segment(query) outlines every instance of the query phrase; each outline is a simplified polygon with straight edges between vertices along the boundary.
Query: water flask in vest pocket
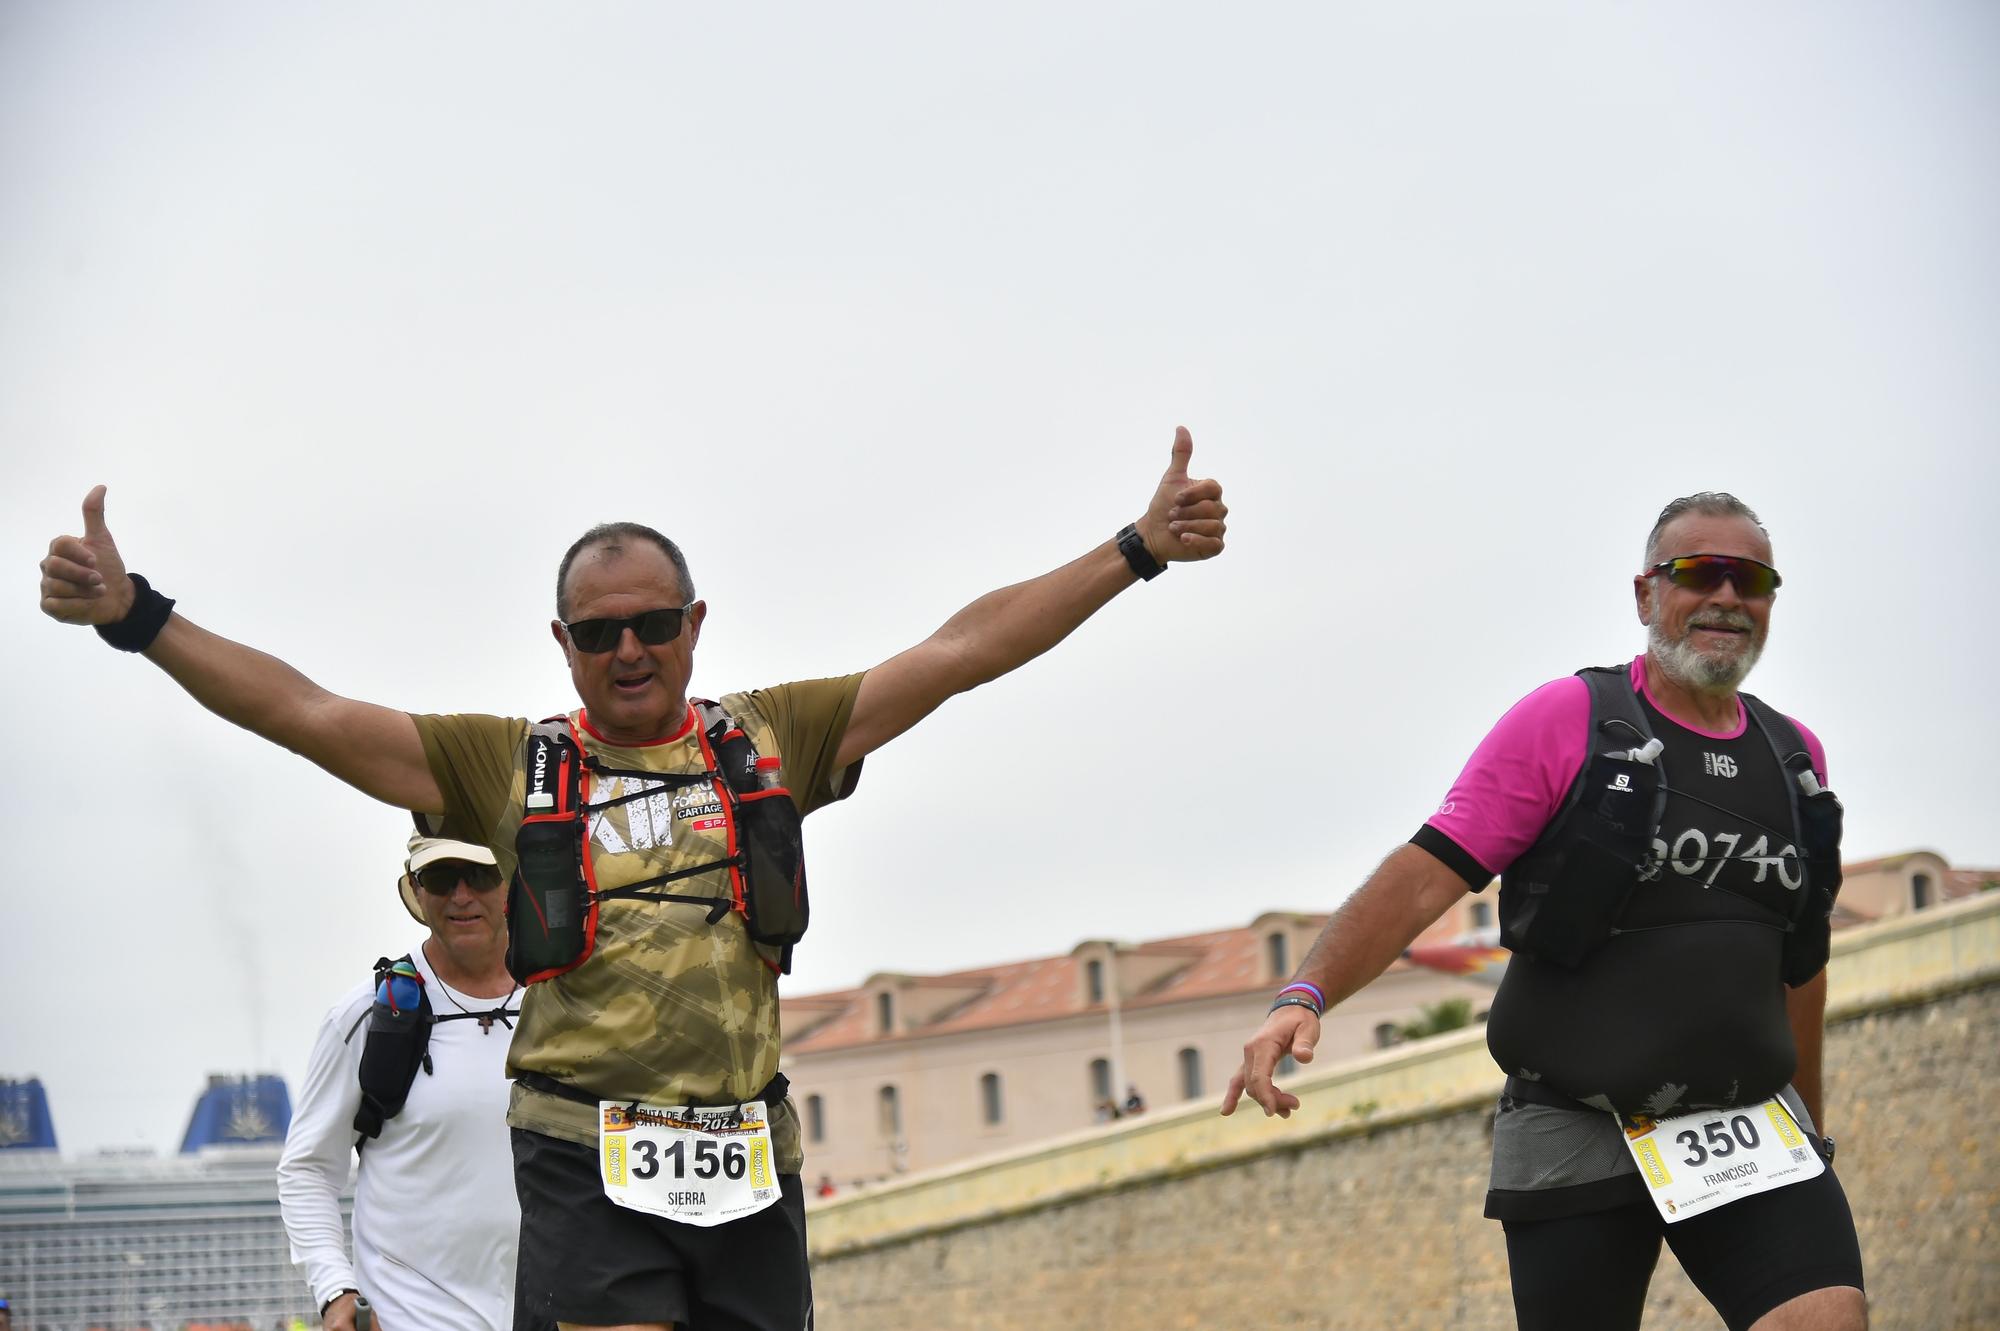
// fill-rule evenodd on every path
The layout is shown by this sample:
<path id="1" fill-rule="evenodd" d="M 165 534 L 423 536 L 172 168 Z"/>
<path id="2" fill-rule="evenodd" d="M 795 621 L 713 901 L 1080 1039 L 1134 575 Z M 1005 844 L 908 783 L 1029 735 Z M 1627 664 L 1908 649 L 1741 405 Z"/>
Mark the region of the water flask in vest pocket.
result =
<path id="1" fill-rule="evenodd" d="M 1609 937 L 1644 869 L 1659 811 L 1662 778 L 1654 765 L 1619 753 L 1593 756 L 1583 779 L 1579 801 L 1566 823 L 1573 829 L 1559 855 L 1537 861 L 1511 893 L 1503 888 L 1501 904 L 1502 943 L 1514 951 L 1573 969 Z"/>
<path id="2" fill-rule="evenodd" d="M 582 818 L 576 814 L 526 818 L 516 835 L 516 869 L 509 886 L 507 967 L 516 980 L 527 985 L 573 969 L 587 956 L 593 903 L 589 901 L 582 870 Z"/>
<path id="3" fill-rule="evenodd" d="M 383 1124 L 401 1112 L 427 1049 L 429 1034 L 422 976 L 407 958 L 389 964 L 386 960 L 377 967 L 378 983 L 358 1074 L 363 1099 L 354 1119 L 354 1129 L 370 1139 L 379 1135 Z"/>
<path id="4" fill-rule="evenodd" d="M 1782 978 L 1787 985 L 1797 986 L 1812 978 L 1826 965 L 1830 952 L 1830 919 L 1843 879 L 1840 850 L 1844 818 L 1843 806 L 1833 792 L 1820 787 L 1808 764 L 1793 773 L 1801 791 L 1796 805 L 1801 836 L 1805 883 L 1799 910 L 1795 913 L 1792 930 L 1786 936 L 1782 959 Z"/>
<path id="5" fill-rule="evenodd" d="M 809 920 L 809 903 L 803 852 L 802 816 L 782 782 L 782 761 L 777 755 L 757 755 L 746 734 L 721 716 L 709 730 L 719 772 L 732 793 L 741 902 L 747 931 L 754 942 L 782 949 L 781 971 L 790 971 L 790 948 L 804 936 Z"/>
<path id="6" fill-rule="evenodd" d="M 737 833 L 744 858 L 746 926 L 752 938 L 759 943 L 787 947 L 801 940 L 809 923 L 809 901 L 803 852 L 801 816 L 788 791 L 778 786 L 739 797 Z"/>

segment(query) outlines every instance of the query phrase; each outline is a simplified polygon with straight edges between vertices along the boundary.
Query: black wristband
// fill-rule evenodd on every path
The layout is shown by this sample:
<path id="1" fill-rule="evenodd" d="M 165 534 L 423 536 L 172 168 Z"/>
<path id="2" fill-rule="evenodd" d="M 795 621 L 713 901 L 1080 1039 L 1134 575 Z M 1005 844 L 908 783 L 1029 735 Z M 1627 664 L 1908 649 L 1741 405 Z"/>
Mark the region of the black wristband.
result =
<path id="1" fill-rule="evenodd" d="M 151 646 L 171 614 L 175 601 L 156 591 L 143 576 L 130 572 L 129 577 L 135 588 L 134 602 L 127 615 L 116 623 L 96 626 L 96 632 L 105 642 L 117 649 L 130 652 L 142 652 Z"/>
<path id="2" fill-rule="evenodd" d="M 1299 993 L 1289 993 L 1280 996 L 1272 1005 L 1269 1011 L 1274 1013 L 1280 1008 L 1286 1006 L 1302 1006 L 1313 1012 L 1316 1017 L 1323 1017 L 1323 1010 L 1306 995 Z"/>
<path id="3" fill-rule="evenodd" d="M 1117 534 L 1116 545 L 1132 570 L 1141 580 L 1149 581 L 1165 571 L 1165 566 L 1154 557 L 1137 530 L 1136 524 L 1129 524 Z"/>

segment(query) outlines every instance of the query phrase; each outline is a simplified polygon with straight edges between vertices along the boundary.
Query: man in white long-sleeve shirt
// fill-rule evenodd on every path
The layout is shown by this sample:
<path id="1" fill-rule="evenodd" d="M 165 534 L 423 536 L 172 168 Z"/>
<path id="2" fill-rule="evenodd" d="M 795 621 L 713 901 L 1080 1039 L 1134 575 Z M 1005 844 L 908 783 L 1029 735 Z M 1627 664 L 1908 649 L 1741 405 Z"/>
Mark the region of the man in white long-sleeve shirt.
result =
<path id="1" fill-rule="evenodd" d="M 430 931 L 410 955 L 432 1015 L 425 1066 L 416 1071 L 401 1110 L 386 1118 L 378 1137 L 364 1140 L 354 1121 L 363 1101 L 360 1070 L 378 985 L 365 981 L 333 1007 L 321 1024 L 278 1170 L 280 1202 L 293 1258 L 303 1269 L 329 1331 L 354 1331 L 357 1294 L 367 1299 L 382 1331 L 511 1331 L 519 1219 L 506 1114 L 509 1088 L 504 1065 L 518 996 L 505 966 L 506 931 L 499 871 L 490 850 L 468 843 L 416 836 L 399 886 L 404 903 Z M 353 1261 L 348 1258 L 338 1201 L 357 1148 L 361 1152 L 353 1218 Z M 391 975 L 400 1006 L 407 1010 L 416 985 Z"/>

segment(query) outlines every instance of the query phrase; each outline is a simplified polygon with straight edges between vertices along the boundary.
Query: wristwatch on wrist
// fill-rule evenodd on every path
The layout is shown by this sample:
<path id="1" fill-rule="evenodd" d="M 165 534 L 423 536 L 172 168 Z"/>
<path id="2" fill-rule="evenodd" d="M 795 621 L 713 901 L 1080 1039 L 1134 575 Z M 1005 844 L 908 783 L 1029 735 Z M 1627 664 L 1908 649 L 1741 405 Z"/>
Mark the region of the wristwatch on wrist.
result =
<path id="1" fill-rule="evenodd" d="M 352 1294 L 358 1296 L 358 1290 L 351 1288 L 342 1288 L 322 1304 L 319 1310 L 320 1317 L 323 1321 L 331 1304 L 340 1298 Z"/>
<path id="2" fill-rule="evenodd" d="M 1165 571 L 1165 566 L 1154 557 L 1134 524 L 1129 524 L 1118 533 L 1116 540 L 1117 547 L 1133 571 L 1141 580 L 1149 581 Z"/>

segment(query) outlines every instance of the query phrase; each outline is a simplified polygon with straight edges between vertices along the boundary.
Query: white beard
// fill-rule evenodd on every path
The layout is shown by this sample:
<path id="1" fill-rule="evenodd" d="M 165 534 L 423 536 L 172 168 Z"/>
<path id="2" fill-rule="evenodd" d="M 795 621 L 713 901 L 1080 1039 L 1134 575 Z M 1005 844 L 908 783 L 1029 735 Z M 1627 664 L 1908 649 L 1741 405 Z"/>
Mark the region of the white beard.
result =
<path id="1" fill-rule="evenodd" d="M 1693 626 L 1681 640 L 1668 640 L 1657 620 L 1648 625 L 1648 644 L 1650 653 L 1667 676 L 1684 687 L 1701 690 L 1739 687 L 1761 656 L 1762 643 L 1754 638 L 1747 639 L 1746 649 L 1737 656 L 1713 656 L 1702 653 L 1690 643 Z"/>

